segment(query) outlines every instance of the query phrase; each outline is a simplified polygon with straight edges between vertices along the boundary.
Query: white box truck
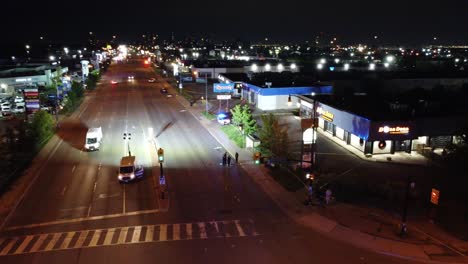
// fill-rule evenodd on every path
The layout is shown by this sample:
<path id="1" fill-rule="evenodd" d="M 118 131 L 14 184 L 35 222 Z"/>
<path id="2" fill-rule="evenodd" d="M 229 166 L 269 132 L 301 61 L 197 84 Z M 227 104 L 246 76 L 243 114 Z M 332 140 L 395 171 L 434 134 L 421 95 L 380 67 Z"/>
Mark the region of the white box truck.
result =
<path id="1" fill-rule="evenodd" d="M 97 127 L 99 128 L 89 128 L 86 135 L 85 149 L 91 151 L 95 150 L 99 150 L 101 144 L 102 136 L 102 131 L 101 127 Z"/>

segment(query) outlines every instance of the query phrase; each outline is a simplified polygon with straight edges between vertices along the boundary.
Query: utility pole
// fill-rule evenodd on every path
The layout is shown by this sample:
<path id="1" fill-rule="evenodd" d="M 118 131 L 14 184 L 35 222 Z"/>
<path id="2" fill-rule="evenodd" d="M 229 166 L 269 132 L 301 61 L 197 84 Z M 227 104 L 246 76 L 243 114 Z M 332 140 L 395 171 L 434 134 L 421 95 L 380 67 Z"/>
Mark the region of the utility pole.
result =
<path id="1" fill-rule="evenodd" d="M 205 101 L 206 99 L 205 108 L 206 108 L 205 110 L 206 116 L 208 113 L 208 93 L 207 86 L 208 82 L 207 73 L 205 73 Z"/>

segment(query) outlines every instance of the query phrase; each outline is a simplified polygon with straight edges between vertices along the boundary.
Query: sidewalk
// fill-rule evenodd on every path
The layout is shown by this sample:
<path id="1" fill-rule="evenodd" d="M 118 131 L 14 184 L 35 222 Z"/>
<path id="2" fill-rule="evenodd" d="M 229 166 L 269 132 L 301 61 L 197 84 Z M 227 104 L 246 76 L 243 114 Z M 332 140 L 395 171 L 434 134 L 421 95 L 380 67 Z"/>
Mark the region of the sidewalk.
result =
<path id="1" fill-rule="evenodd" d="M 378 253 L 430 263 L 468 263 L 468 242 L 459 240 L 446 233 L 435 225 L 427 222 L 417 221 L 408 221 L 409 230 L 408 236 L 404 238 L 398 237 L 398 219 L 382 210 L 357 206 L 335 202 L 331 205 L 325 207 L 317 206 L 304 206 L 303 202 L 306 196 L 305 189 L 292 193 L 287 191 L 274 180 L 269 174 L 269 169 L 252 163 L 252 152 L 240 148 L 228 139 L 226 135 L 220 130 L 217 122 L 206 120 L 203 116 L 204 106 L 200 104 L 192 106 L 180 95 L 175 98 L 192 113 L 215 139 L 233 156 L 237 151 L 241 166 L 284 212 L 297 222 L 329 236 L 335 239 L 345 241 L 358 247 L 365 248 Z M 406 157 L 394 155 L 392 163 Z M 376 159 L 374 161 L 388 162 L 384 156 Z M 421 160 L 417 157 L 413 160 L 414 164 L 420 165 Z M 334 140 L 331 136 L 329 140 Z"/>

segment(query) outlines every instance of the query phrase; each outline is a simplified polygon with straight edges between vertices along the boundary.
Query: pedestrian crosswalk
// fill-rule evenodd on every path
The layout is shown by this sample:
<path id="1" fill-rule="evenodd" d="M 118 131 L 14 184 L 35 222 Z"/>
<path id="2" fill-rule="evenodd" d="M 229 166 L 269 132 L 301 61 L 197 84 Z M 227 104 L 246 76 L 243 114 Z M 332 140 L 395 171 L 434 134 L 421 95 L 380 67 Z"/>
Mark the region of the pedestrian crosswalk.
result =
<path id="1" fill-rule="evenodd" d="M 110 246 L 124 244 L 130 244 L 156 242 L 201 239 L 239 237 L 255 236 L 259 235 L 256 231 L 254 221 L 250 219 L 245 220 L 233 220 L 201 222 L 136 226 L 91 230 L 87 230 L 42 234 L 29 235 L 17 237 L 0 237 L 0 256 L 32 253 L 59 250 L 104 246 Z"/>

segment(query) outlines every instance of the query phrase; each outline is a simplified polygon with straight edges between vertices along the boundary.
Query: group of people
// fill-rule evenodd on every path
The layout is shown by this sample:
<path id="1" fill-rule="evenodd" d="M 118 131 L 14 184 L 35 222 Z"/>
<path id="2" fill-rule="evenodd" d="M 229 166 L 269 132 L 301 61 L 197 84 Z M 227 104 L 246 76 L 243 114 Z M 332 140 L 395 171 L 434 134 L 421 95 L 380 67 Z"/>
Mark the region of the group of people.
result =
<path id="1" fill-rule="evenodd" d="M 326 204 L 326 205 L 330 204 L 333 198 L 331 189 L 329 184 L 325 184 L 327 185 L 321 187 L 316 193 L 317 198 L 319 201 L 321 206 L 322 205 Z M 308 200 L 307 198 L 306 204 L 312 204 L 313 193 L 312 184 L 310 183 L 307 189 L 308 195 Z"/>
<path id="2" fill-rule="evenodd" d="M 226 152 L 223 154 L 222 161 L 223 166 L 230 166 L 231 164 L 231 159 L 232 159 L 231 155 L 230 155 Z M 235 162 L 238 163 L 238 159 L 239 155 L 236 151 L 235 156 Z"/>

